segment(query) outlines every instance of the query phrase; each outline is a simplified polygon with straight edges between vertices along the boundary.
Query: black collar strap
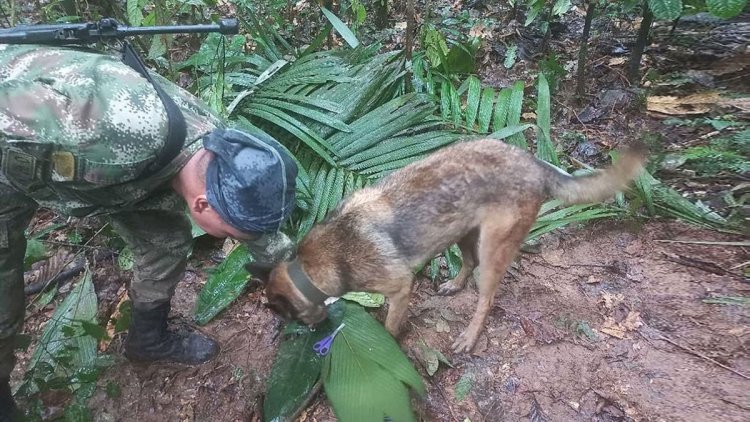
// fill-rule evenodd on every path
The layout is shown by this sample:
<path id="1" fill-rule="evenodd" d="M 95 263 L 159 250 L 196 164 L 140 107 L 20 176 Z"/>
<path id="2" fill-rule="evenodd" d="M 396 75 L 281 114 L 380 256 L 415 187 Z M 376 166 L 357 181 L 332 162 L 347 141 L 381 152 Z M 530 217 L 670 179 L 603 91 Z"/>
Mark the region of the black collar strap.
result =
<path id="1" fill-rule="evenodd" d="M 298 260 L 296 259 L 288 263 L 287 269 L 290 279 L 295 286 L 307 299 L 316 304 L 323 304 L 329 296 L 316 287 L 305 273 L 302 268 Z"/>

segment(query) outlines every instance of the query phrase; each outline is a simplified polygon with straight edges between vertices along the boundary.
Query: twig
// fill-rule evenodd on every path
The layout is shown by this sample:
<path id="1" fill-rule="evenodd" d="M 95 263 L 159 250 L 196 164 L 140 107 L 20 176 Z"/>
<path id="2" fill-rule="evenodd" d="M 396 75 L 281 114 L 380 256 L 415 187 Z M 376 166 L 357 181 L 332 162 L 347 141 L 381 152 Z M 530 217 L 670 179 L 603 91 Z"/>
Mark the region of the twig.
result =
<path id="1" fill-rule="evenodd" d="M 717 275 L 724 275 L 737 278 L 741 280 L 745 280 L 745 277 L 731 272 L 721 267 L 714 263 L 704 261 L 694 258 L 686 256 L 668 253 L 662 253 L 668 260 L 685 266 L 699 269 L 703 271 Z"/>
<path id="2" fill-rule="evenodd" d="M 750 261 L 746 261 L 739 264 L 735 265 L 731 267 L 730 266 L 730 270 L 733 270 L 750 265 Z"/>
<path id="3" fill-rule="evenodd" d="M 99 249 L 104 249 L 103 247 L 93 246 L 84 245 L 66 242 L 61 242 L 49 240 L 41 239 L 40 241 L 43 243 L 60 246 L 63 246 L 79 248 L 94 249 L 94 250 Z"/>
<path id="4" fill-rule="evenodd" d="M 677 240 L 657 239 L 656 242 L 669 243 L 692 244 L 699 245 L 722 246 L 750 247 L 750 241 L 727 242 L 719 241 L 705 241 L 683 240 Z"/>
<path id="5" fill-rule="evenodd" d="M 658 339 L 665 341 L 687 352 L 705 360 L 736 374 L 750 381 L 750 376 L 746 375 L 713 359 L 702 354 L 701 353 L 690 348 L 679 344 L 667 337 L 659 333 L 656 333 Z M 648 340 L 643 333 L 642 334 L 639 330 L 639 334 Z"/>
<path id="6" fill-rule="evenodd" d="M 318 381 L 313 387 L 310 391 L 302 404 L 292 416 L 289 420 L 293 421 L 297 419 L 304 410 L 307 409 L 315 397 L 320 391 L 322 387 L 322 381 Z"/>

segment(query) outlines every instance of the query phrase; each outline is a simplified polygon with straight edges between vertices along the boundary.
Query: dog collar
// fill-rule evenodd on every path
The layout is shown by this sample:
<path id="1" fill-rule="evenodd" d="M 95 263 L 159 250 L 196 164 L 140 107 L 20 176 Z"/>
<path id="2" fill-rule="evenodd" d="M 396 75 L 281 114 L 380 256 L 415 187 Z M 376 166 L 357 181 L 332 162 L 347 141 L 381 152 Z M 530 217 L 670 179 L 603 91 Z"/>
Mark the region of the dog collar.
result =
<path id="1" fill-rule="evenodd" d="M 303 270 L 298 260 L 295 259 L 289 263 L 287 269 L 290 279 L 295 286 L 307 299 L 316 304 L 322 304 L 330 297 L 315 286 L 307 275 Z"/>

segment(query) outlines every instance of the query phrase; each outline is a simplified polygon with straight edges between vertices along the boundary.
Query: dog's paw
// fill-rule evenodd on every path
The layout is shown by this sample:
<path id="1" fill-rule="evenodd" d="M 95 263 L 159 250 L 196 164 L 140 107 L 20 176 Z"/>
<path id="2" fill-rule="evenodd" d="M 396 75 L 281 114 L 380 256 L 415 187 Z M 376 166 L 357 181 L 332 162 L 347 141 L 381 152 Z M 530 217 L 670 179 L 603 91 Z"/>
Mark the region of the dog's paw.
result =
<path id="1" fill-rule="evenodd" d="M 471 351 L 475 344 L 478 338 L 478 333 L 472 332 L 467 328 L 455 341 L 452 346 L 454 353 L 467 353 Z"/>
<path id="2" fill-rule="evenodd" d="M 438 290 L 436 294 L 444 296 L 447 295 L 452 295 L 458 292 L 463 289 L 463 286 L 456 285 L 453 281 L 452 281 L 441 284 Z"/>

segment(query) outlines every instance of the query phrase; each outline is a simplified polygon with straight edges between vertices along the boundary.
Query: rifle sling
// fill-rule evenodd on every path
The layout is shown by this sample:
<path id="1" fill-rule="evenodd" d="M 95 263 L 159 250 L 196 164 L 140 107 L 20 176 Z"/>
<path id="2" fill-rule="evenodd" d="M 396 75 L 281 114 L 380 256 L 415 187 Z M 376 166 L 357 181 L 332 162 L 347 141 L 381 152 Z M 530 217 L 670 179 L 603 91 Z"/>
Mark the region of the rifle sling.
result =
<path id="1" fill-rule="evenodd" d="M 146 175 L 150 175 L 155 173 L 166 166 L 179 154 L 183 147 L 187 134 L 187 129 L 185 120 L 181 111 L 174 101 L 152 77 L 147 70 L 143 62 L 138 55 L 129 42 L 123 41 L 123 62 L 143 76 L 155 89 L 165 108 L 168 122 L 167 133 L 167 137 L 163 148 L 157 154 L 156 160 L 146 168 Z"/>

